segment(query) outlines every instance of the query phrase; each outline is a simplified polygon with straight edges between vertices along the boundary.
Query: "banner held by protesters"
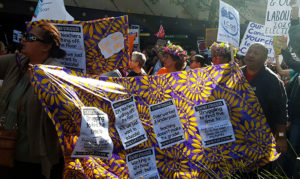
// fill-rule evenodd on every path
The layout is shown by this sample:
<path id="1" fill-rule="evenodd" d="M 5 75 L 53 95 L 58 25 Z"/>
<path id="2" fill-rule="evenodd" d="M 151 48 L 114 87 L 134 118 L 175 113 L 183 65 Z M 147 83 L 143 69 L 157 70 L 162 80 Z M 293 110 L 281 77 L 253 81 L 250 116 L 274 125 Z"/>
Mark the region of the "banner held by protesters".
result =
<path id="1" fill-rule="evenodd" d="M 32 83 L 37 94 L 42 103 L 44 109 L 51 119 L 56 128 L 61 146 L 64 153 L 65 165 L 64 178 L 74 177 L 93 178 L 101 177 L 116 178 L 125 178 L 129 177 L 126 160 L 127 156 L 133 153 L 154 147 L 157 169 L 161 177 L 196 178 L 224 177 L 238 170 L 249 170 L 266 164 L 279 158 L 275 148 L 275 140 L 267 123 L 261 107 L 253 91 L 236 64 L 225 64 L 198 69 L 155 76 L 121 78 L 103 77 L 88 75 L 57 67 L 39 65 L 34 68 Z M 108 125 L 109 133 L 114 145 L 111 159 L 96 157 L 70 158 L 77 142 L 82 118 L 81 109 L 86 106 L 95 107 L 108 116 Z M 111 102 L 127 99 L 132 96 L 135 103 L 139 118 L 146 133 L 148 140 L 128 150 L 125 150 L 115 126 L 116 120 L 111 106 Z M 161 149 L 153 129 L 149 106 L 170 100 L 174 101 L 175 110 L 171 109 L 167 115 L 173 118 L 173 112 L 177 111 L 179 119 L 175 119 L 183 125 L 179 128 L 174 125 L 175 129 L 160 128 L 166 132 L 158 134 L 165 138 L 171 133 L 171 141 L 174 141 L 174 145 Z M 215 125 L 213 130 L 202 126 L 201 130 L 206 130 L 213 141 L 208 141 L 215 146 L 204 148 L 202 138 L 199 132 L 198 125 L 199 120 L 195 114 L 193 107 L 202 104 L 209 104 L 199 108 L 207 110 L 204 115 L 212 115 L 225 116 L 224 109 L 226 104 L 230 118 L 225 120 L 233 126 L 225 130 L 221 124 Z M 180 134 L 182 129 L 184 139 L 178 143 L 172 139 L 173 135 Z M 215 103 L 209 102 L 224 100 L 222 110 L 214 109 Z M 234 135 L 235 141 L 231 140 L 234 136 L 228 137 L 223 131 Z M 150 162 L 142 161 L 145 165 L 149 166 Z M 167 120 L 162 117 L 157 123 Z M 151 155 L 146 151 L 145 156 Z M 223 143 L 226 139 L 229 142 Z M 166 107 L 164 102 L 162 107 Z"/>
<path id="2" fill-rule="evenodd" d="M 129 40 L 128 33 L 129 29 L 128 24 L 128 16 L 122 16 L 118 17 L 114 17 L 89 21 L 68 21 L 48 20 L 44 20 L 33 22 L 27 22 L 27 26 L 28 30 L 33 26 L 34 26 L 41 22 L 46 22 L 58 24 L 70 24 L 81 25 L 83 29 L 83 33 L 84 45 L 86 57 L 86 72 L 89 74 L 94 74 L 99 75 L 103 73 L 111 71 L 120 67 L 125 67 L 128 65 L 129 55 Z M 117 35 L 115 39 L 121 35 L 124 39 L 122 43 L 117 43 L 113 42 L 113 39 L 109 41 L 111 45 L 105 49 L 106 54 L 111 54 L 106 56 L 102 53 L 100 48 L 97 44 L 107 37 L 114 37 L 116 34 L 113 36 L 108 36 L 117 32 Z M 64 41 L 64 37 L 62 35 L 62 41 Z M 121 42 L 120 39 L 115 42 Z"/>

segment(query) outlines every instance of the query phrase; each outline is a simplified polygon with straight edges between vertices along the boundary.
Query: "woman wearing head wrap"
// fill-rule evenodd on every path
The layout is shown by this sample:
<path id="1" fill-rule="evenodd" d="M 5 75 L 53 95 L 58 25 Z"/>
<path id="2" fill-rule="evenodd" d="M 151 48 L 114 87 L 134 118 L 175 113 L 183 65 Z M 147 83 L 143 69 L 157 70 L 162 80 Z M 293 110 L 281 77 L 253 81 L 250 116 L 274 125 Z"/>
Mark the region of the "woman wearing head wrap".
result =
<path id="1" fill-rule="evenodd" d="M 161 74 L 179 71 L 184 70 L 184 69 L 186 66 L 186 59 L 188 58 L 187 53 L 186 51 L 182 49 L 182 47 L 178 45 L 168 44 L 168 45 L 162 48 L 163 59 L 164 67 L 159 70 L 157 74 Z"/>
<path id="2" fill-rule="evenodd" d="M 216 65 L 228 63 L 231 61 L 231 48 L 229 44 L 227 43 L 218 43 L 214 42 L 210 47 L 212 57 L 212 61 L 213 65 Z M 236 49 L 232 47 L 232 48 L 234 55 L 235 55 L 237 51 Z"/>

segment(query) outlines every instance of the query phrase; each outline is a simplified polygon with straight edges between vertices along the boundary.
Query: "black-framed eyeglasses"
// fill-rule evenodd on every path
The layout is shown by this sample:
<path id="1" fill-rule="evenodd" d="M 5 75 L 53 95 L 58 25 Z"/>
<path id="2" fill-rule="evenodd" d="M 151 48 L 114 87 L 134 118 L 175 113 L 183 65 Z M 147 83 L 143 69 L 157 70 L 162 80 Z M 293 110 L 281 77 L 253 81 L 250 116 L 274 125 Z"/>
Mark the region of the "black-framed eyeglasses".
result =
<path id="1" fill-rule="evenodd" d="M 32 42 L 36 41 L 45 42 L 44 40 L 40 39 L 34 35 L 35 34 L 25 32 L 25 33 L 22 34 L 22 38 L 23 38 L 28 42 Z"/>
<path id="2" fill-rule="evenodd" d="M 188 65 L 193 64 L 191 63 L 196 62 L 198 61 L 194 60 L 188 59 L 190 60 L 187 60 Z"/>

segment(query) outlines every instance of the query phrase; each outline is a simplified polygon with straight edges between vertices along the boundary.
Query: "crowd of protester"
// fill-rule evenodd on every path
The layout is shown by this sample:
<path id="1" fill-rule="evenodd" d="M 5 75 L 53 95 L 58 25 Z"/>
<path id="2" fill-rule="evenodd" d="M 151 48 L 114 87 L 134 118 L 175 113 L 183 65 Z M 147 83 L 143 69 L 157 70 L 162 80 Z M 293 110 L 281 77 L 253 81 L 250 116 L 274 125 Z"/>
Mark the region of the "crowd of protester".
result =
<path id="1" fill-rule="evenodd" d="M 266 63 L 268 55 L 268 50 L 262 43 L 256 43 L 250 46 L 245 56 L 238 55 L 236 50 L 227 43 L 213 43 L 209 49 L 210 55 L 193 51 L 188 54 L 181 46 L 170 43 L 166 44 L 160 41 L 151 49 L 145 49 L 140 52 L 133 52 L 129 61 L 128 67 L 122 68 L 103 74 L 101 76 L 123 77 L 157 75 L 185 70 L 189 70 L 228 63 L 237 63 L 245 77 L 253 89 L 263 109 L 272 133 L 276 139 L 276 150 L 282 154 L 279 160 L 261 168 L 270 171 L 275 169 L 289 177 L 298 176 L 295 168 L 298 154 L 300 154 L 300 79 L 299 75 L 300 69 L 300 61 L 295 60 L 300 57 L 300 47 L 297 43 L 300 39 L 300 28 L 298 16 L 293 16 L 292 25 L 290 31 L 290 47 L 285 36 L 282 40 L 282 50 L 283 64 L 279 63 L 279 54 L 276 54 L 275 63 Z M 7 54 L 7 47 L 0 41 L 0 78 L 4 80 L 0 95 L 0 118 L 4 120 L 4 127 L 12 130 L 17 122 L 19 136 L 17 142 L 14 168 L 9 168 L 0 167 L 1 175 L 8 178 L 40 178 L 45 177 L 58 178 L 62 171 L 63 159 L 55 129 L 34 93 L 29 81 L 31 73 L 30 69 L 31 65 L 39 64 L 60 65 L 55 59 L 64 57 L 65 52 L 59 48 L 61 39 L 58 31 L 55 26 L 44 22 L 24 35 L 21 41 L 22 49 L 20 53 Z"/>

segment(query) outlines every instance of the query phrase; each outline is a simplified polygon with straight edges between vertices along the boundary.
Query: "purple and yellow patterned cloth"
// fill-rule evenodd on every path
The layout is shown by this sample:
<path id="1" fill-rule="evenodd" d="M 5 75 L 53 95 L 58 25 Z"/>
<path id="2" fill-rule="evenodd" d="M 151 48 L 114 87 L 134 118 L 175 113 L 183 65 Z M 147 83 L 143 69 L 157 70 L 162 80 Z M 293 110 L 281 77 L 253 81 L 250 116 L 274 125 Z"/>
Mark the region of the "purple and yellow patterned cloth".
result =
<path id="1" fill-rule="evenodd" d="M 102 19 L 87 21 L 73 21 L 51 20 L 43 20 L 31 22 L 27 22 L 27 26 L 28 30 L 40 23 L 43 22 L 62 24 L 81 24 L 83 28 L 84 44 L 86 56 L 86 70 L 87 74 L 96 74 L 98 75 L 104 73 L 123 67 L 127 67 L 129 59 L 129 35 L 128 16 L 122 16 L 118 17 L 113 17 Z M 124 39 L 124 48 L 119 52 L 115 54 L 108 58 L 105 58 L 97 44 L 103 39 L 109 35 L 116 32 L 122 32 Z"/>
<path id="2" fill-rule="evenodd" d="M 249 170 L 266 164 L 277 159 L 279 155 L 276 151 L 274 138 L 271 134 L 261 107 L 253 91 L 236 64 L 223 65 L 154 76 L 149 76 L 122 78 L 102 77 L 91 75 L 86 75 L 63 68 L 39 65 L 34 68 L 32 83 L 44 109 L 51 119 L 56 128 L 60 143 L 64 154 L 65 162 L 64 178 L 70 178 L 74 177 L 81 178 L 129 178 L 129 173 L 126 162 L 126 155 L 135 151 L 154 147 L 157 167 L 161 178 L 215 178 L 227 176 L 238 170 Z M 95 107 L 107 114 L 109 118 L 109 134 L 112 139 L 114 146 L 112 157 L 108 159 L 103 159 L 95 157 L 71 158 L 71 154 L 79 136 L 81 123 L 81 110 L 82 106 Z M 236 141 L 207 148 L 203 148 L 194 112 L 193 106 L 217 100 L 224 99 L 227 105 L 236 140 Z M 159 148 L 154 132 L 149 112 L 149 105 L 161 102 L 168 99 L 174 99 L 184 131 L 186 142 L 162 149 Z M 115 118 L 110 102 L 128 98 L 133 95 L 139 116 L 149 140 L 131 149 L 125 150 L 115 127 Z"/>

